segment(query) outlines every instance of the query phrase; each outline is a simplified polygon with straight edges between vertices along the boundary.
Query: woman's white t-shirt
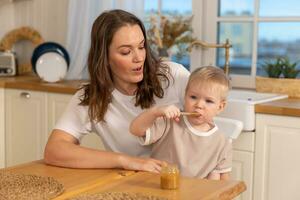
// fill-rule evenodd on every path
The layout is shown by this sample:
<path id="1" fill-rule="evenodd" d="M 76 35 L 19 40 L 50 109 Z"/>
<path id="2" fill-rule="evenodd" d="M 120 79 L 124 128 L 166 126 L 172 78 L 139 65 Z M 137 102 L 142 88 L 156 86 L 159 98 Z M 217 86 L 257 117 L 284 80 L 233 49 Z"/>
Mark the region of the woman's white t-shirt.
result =
<path id="1" fill-rule="evenodd" d="M 151 146 L 141 146 L 137 137 L 132 135 L 129 131 L 129 125 L 134 118 L 144 110 L 135 106 L 135 96 L 128 96 L 121 93 L 116 89 L 112 92 L 112 101 L 109 105 L 104 118 L 106 120 L 96 123 L 91 121 L 88 115 L 88 106 L 83 106 L 79 105 L 80 101 L 79 99 L 83 92 L 82 90 L 78 91 L 72 98 L 60 119 L 55 126 L 55 129 L 60 129 L 70 134 L 79 140 L 85 135 L 91 132 L 93 132 L 99 135 L 105 147 L 109 151 L 120 152 L 134 156 L 147 156 L 150 154 Z M 164 90 L 164 95 L 163 99 L 155 97 L 155 105 L 165 105 L 174 104 L 181 108 L 183 107 L 185 89 L 189 76 L 189 72 L 182 65 L 172 62 L 166 62 L 169 66 L 174 79 L 170 79 L 170 86 Z"/>

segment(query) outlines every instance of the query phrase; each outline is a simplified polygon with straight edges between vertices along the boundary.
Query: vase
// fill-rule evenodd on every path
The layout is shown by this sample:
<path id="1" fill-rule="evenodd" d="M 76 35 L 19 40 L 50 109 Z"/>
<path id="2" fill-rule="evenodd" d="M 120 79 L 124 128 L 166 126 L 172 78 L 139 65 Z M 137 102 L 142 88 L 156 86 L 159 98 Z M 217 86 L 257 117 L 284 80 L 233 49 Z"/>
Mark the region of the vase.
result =
<path id="1" fill-rule="evenodd" d="M 170 61 L 171 59 L 171 57 L 166 48 L 158 48 L 158 54 L 160 58 L 164 61 Z"/>

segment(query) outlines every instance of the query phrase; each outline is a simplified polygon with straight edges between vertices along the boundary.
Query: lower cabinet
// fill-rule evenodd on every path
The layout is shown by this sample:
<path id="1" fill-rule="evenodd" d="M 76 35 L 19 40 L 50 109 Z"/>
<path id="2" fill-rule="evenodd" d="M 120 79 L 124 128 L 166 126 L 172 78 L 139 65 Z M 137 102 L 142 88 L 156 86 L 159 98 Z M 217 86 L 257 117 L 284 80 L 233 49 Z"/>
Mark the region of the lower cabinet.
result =
<path id="1" fill-rule="evenodd" d="M 52 93 L 48 93 L 48 126 L 48 134 L 50 135 L 52 130 L 55 125 L 55 124 L 61 115 L 64 111 L 68 103 L 71 99 L 72 95 L 70 94 L 62 94 Z"/>
<path id="2" fill-rule="evenodd" d="M 48 133 L 50 134 L 57 121 L 58 120 L 68 104 L 68 103 L 73 95 L 62 94 L 52 93 L 48 93 L 48 115 L 49 117 L 48 122 L 49 126 L 48 129 Z M 82 139 L 81 144 L 82 146 L 103 150 L 104 146 L 99 136 L 94 133 L 90 133 Z"/>
<path id="3" fill-rule="evenodd" d="M 5 166 L 5 114 L 4 109 L 5 111 L 4 102 L 4 89 L 2 88 L 0 88 L 0 168 L 4 168 Z"/>
<path id="4" fill-rule="evenodd" d="M 236 199 L 243 200 L 250 200 L 252 199 L 252 195 L 253 175 L 253 160 L 254 158 L 253 153 L 241 151 L 238 151 L 234 150 L 233 153 L 233 158 L 232 175 L 232 179 L 235 180 L 240 180 L 244 181 L 247 187 L 247 190 L 237 197 Z"/>
<path id="5" fill-rule="evenodd" d="M 72 96 L 73 95 L 42 92 L 28 90 L 10 89 L 3 90 L 0 90 L 0 108 L 5 111 L 0 113 L 0 167 L 7 167 L 43 158 L 44 149 L 48 138 L 56 122 L 63 112 Z M 93 133 L 92 133 L 83 138 L 82 145 L 93 148 L 104 149 L 103 145 L 99 137 Z"/>
<path id="6" fill-rule="evenodd" d="M 47 139 L 47 125 L 46 121 L 47 117 L 47 107 L 46 109 L 47 94 L 43 92 L 29 91 L 23 90 L 5 89 L 5 155 L 6 167 L 22 163 L 39 159 L 43 158 L 43 152 Z"/>
<path id="7" fill-rule="evenodd" d="M 300 118 L 298 117 L 279 116 L 275 115 L 257 114 L 256 121 L 257 125 L 256 138 L 255 174 L 254 185 L 254 200 L 296 200 L 300 199 L 300 192 L 299 188 L 300 178 L 300 158 L 299 154 L 300 150 Z"/>
<path id="8" fill-rule="evenodd" d="M 235 200 L 252 200 L 253 184 L 253 170 L 254 154 L 254 144 L 255 132 L 244 132 L 240 134 L 240 135 L 233 143 L 233 162 L 232 171 L 231 175 L 233 180 L 240 180 L 244 181 L 247 187 L 247 190 L 238 196 Z"/>

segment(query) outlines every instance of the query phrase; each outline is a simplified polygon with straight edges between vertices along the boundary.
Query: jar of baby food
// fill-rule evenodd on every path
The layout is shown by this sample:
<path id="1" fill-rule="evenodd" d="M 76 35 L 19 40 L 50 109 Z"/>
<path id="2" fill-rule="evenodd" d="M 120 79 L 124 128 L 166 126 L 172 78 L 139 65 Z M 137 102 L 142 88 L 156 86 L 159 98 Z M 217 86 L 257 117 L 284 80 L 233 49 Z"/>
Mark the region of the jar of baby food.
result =
<path id="1" fill-rule="evenodd" d="M 179 178 L 180 180 L 179 170 L 177 166 L 175 165 L 165 165 L 167 166 L 163 166 L 161 172 L 161 188 L 164 189 L 177 189 L 179 186 Z"/>

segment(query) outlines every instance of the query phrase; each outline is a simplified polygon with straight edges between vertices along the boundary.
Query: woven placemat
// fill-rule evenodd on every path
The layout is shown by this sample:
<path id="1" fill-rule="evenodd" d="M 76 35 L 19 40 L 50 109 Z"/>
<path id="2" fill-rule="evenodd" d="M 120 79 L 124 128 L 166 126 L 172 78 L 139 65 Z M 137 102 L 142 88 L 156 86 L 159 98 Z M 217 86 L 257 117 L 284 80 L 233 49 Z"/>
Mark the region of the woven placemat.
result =
<path id="1" fill-rule="evenodd" d="M 33 200 L 46 200 L 51 199 L 61 194 L 64 190 L 64 186 L 52 177 L 44 177 L 33 175 L 18 174 L 2 171 L 4 172 L 0 172 L 0 200 L 15 200 L 20 199 L 24 200 L 28 199 Z"/>
<path id="2" fill-rule="evenodd" d="M 76 197 L 74 197 L 67 200 L 168 200 L 168 198 L 150 195 L 148 195 L 137 193 L 118 192 L 103 192 L 105 193 L 88 194 L 80 195 Z"/>

